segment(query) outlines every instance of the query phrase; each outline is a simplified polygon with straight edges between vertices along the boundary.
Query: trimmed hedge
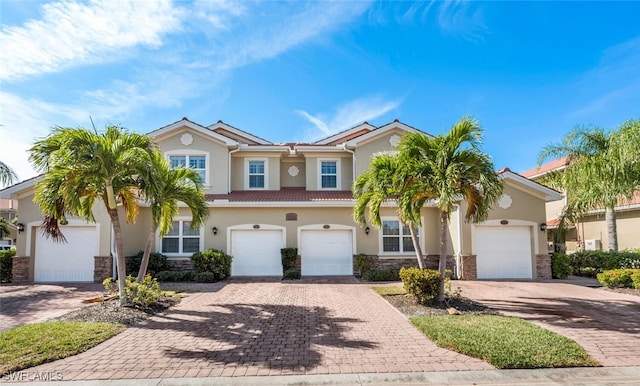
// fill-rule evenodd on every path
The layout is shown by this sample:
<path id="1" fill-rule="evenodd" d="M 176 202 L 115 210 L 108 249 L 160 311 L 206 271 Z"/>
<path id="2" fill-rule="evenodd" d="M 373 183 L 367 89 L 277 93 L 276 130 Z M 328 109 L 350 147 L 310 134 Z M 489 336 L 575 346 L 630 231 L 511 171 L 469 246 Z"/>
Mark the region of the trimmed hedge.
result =
<path id="1" fill-rule="evenodd" d="M 283 272 L 285 272 L 295 268 L 295 264 L 297 259 L 298 252 L 298 248 L 281 248 L 281 259 L 283 268 Z"/>
<path id="2" fill-rule="evenodd" d="M 596 274 L 607 270 L 620 269 L 640 269 L 640 253 L 632 251 L 580 251 L 569 255 L 574 274 L 578 275 L 595 277 Z"/>
<path id="3" fill-rule="evenodd" d="M 195 273 L 192 271 L 170 271 L 161 271 L 156 274 L 157 280 L 163 282 L 186 282 L 195 280 Z"/>
<path id="4" fill-rule="evenodd" d="M 195 253 L 191 256 L 192 267 L 196 273 L 195 280 L 200 281 L 209 282 L 209 275 L 197 276 L 200 274 L 211 273 L 214 281 L 222 280 L 230 276 L 231 265 L 232 257 L 222 251 L 213 249 L 208 249 L 203 251 Z"/>
<path id="5" fill-rule="evenodd" d="M 285 271 L 284 272 L 283 279 L 293 280 L 302 278 L 301 277 L 301 273 L 300 270 L 296 269 L 289 269 Z"/>
<path id="6" fill-rule="evenodd" d="M 147 269 L 147 273 L 155 277 L 158 272 L 170 270 L 170 266 L 167 259 L 167 256 L 157 252 L 151 252 L 149 259 L 149 263 Z M 135 256 L 127 257 L 126 260 L 126 270 L 128 275 L 137 276 L 139 271 L 144 252 L 145 251 L 141 250 Z"/>
<path id="7" fill-rule="evenodd" d="M 571 258 L 564 254 L 558 253 L 554 253 L 552 256 L 552 277 L 555 279 L 564 279 L 573 273 L 573 268 L 571 264 Z"/>
<path id="8" fill-rule="evenodd" d="M 638 280 L 637 278 L 640 277 L 640 269 L 615 269 L 613 270 L 608 270 L 597 274 L 597 278 L 600 283 L 604 286 L 610 288 L 632 288 L 636 284 Z"/>
<path id="9" fill-rule="evenodd" d="M 423 304 L 431 304 L 438 294 L 440 285 L 441 277 L 440 272 L 436 270 L 413 268 L 401 268 L 399 274 L 404 286 L 405 290 L 415 298 L 418 303 Z"/>
<path id="10" fill-rule="evenodd" d="M 4 283 L 8 283 L 12 282 L 12 257 L 16 255 L 16 251 L 17 250 L 13 249 L 6 250 L 0 251 L 0 282 Z"/>
<path id="11" fill-rule="evenodd" d="M 363 274 L 362 278 L 367 281 L 400 281 L 399 270 L 391 268 L 392 269 L 371 269 L 367 271 Z"/>

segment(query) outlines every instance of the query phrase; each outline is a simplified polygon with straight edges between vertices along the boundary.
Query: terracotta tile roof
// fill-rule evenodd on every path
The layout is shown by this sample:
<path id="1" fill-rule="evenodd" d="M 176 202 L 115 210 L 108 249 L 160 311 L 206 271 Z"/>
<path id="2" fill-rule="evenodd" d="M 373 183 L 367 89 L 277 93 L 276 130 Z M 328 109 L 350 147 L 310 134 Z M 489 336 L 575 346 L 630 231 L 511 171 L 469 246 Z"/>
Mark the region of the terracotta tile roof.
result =
<path id="1" fill-rule="evenodd" d="M 562 158 L 546 163 L 537 168 L 531 169 L 521 173 L 520 174 L 525 177 L 528 178 L 546 173 L 553 170 L 559 169 L 568 165 L 569 161 L 569 157 L 562 157 Z"/>
<path id="2" fill-rule="evenodd" d="M 349 201 L 353 199 L 352 192 L 347 190 L 308 191 L 303 188 L 284 188 L 280 190 L 248 190 L 234 191 L 228 194 L 211 194 L 205 195 L 206 201 L 223 200 L 227 200 L 230 202 L 302 202 L 325 201 Z"/>

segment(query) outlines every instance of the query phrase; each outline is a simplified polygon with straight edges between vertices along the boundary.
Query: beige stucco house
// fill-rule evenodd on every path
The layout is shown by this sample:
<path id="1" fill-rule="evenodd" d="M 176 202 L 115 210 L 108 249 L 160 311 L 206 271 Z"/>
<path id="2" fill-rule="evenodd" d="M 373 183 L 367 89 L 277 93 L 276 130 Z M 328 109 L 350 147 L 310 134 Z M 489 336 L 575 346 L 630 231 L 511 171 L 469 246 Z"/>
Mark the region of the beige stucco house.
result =
<path id="1" fill-rule="evenodd" d="M 559 218 L 567 203 L 567 199 L 565 195 L 559 200 L 546 202 L 546 223 L 548 227 L 547 235 L 548 239 L 548 248 L 550 252 L 562 252 L 571 253 L 582 250 L 609 250 L 609 246 L 605 218 L 604 209 L 595 209 L 589 212 L 578 221 L 575 226 L 567 231 L 565 243 L 555 242 L 554 235 L 559 223 Z M 640 191 L 634 193 L 632 201 L 621 201 L 615 209 L 619 250 L 640 248 Z M 567 157 L 563 157 L 522 173 L 523 176 L 535 181 L 540 181 L 544 176 L 553 171 L 561 171 L 567 167 L 569 161 Z"/>
<path id="2" fill-rule="evenodd" d="M 353 199 L 351 189 L 354 179 L 367 168 L 370 160 L 376 154 L 393 151 L 401 136 L 416 129 L 397 121 L 378 127 L 366 123 L 313 143 L 273 143 L 219 121 L 211 126 L 202 126 L 185 118 L 149 133 L 172 165 L 187 165 L 199 171 L 205 182 L 205 193 L 211 216 L 199 230 L 190 230 L 190 212 L 183 207 L 170 234 L 156 240 L 156 250 L 166 255 L 176 265 L 188 261 L 192 253 L 209 248 L 221 249 L 233 256 L 232 276 L 282 276 L 280 249 L 284 247 L 298 247 L 302 275 L 353 275 L 355 256 L 362 253 L 375 257 L 376 266 L 415 265 L 415 256 L 407 230 L 400 225 L 392 202 L 383 207 L 383 227 L 360 226 L 352 220 Z M 545 234 L 539 226 L 546 221 L 545 204 L 562 198 L 559 193 L 503 168 L 499 173 L 505 185 L 504 194 L 485 223 L 471 224 L 463 221 L 464 201 L 452 216 L 449 231 L 449 251 L 451 263 L 459 273 L 463 261 L 480 278 L 535 278 L 543 276 L 537 266 L 540 260 L 548 260 Z M 35 178 L 0 191 L 0 197 L 19 200 L 20 220 L 26 229 L 17 236 L 18 253 L 28 266 L 28 279 L 36 281 L 89 281 L 102 279 L 96 271 L 107 262 L 112 265 L 112 235 L 108 220 L 101 208 L 97 208 L 97 224 L 72 219 L 62 229 L 69 243 L 56 245 L 38 231 L 42 215 L 32 201 Z M 424 253 L 435 263 L 439 249 L 438 209 L 428 206 L 422 209 L 422 226 L 419 235 Z M 124 225 L 124 243 L 127 256 L 143 249 L 151 223 L 149 209 L 143 207 L 135 224 Z M 471 266 L 475 255 L 477 269 Z"/>

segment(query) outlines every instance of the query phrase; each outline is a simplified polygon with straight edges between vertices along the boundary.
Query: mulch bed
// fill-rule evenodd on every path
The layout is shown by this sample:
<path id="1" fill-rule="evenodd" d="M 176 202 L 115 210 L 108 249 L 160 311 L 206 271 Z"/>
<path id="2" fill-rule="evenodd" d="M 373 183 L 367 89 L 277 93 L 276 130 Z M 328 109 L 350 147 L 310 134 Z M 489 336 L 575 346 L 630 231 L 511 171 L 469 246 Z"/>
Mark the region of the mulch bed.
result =
<path id="1" fill-rule="evenodd" d="M 496 310 L 490 308 L 462 297 L 458 298 L 447 298 L 444 303 L 436 303 L 427 306 L 417 303 L 413 297 L 409 295 L 387 295 L 383 298 L 403 314 L 408 317 L 426 315 L 445 315 L 449 314 L 448 308 L 454 308 L 461 314 L 472 314 L 476 315 L 483 314 L 499 314 Z"/>

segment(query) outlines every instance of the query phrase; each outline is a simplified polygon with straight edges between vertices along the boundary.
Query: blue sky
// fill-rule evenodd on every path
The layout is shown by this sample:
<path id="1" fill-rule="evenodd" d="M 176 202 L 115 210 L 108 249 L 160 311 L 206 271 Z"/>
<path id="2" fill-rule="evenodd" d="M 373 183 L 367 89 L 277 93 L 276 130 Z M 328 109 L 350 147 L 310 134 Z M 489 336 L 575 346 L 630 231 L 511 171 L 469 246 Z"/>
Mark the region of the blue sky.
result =
<path id="1" fill-rule="evenodd" d="M 465 2 L 459 1 L 403 2 L 329 2 L 133 1 L 47 2 L 2 0 L 0 43 L 0 159 L 14 168 L 22 180 L 35 175 L 28 164 L 26 150 L 36 137 L 45 136 L 53 125 L 91 127 L 90 116 L 100 130 L 108 124 L 118 124 L 143 134 L 186 117 L 205 126 L 220 120 L 271 141 L 312 141 L 367 121 L 378 126 L 396 119 L 432 134 L 443 133 L 462 116 L 470 113 L 486 128 L 483 149 L 493 157 L 496 168 L 508 167 L 518 172 L 534 167 L 542 146 L 557 141 L 576 125 L 594 125 L 613 130 L 627 119 L 640 118 L 640 2 Z"/>

